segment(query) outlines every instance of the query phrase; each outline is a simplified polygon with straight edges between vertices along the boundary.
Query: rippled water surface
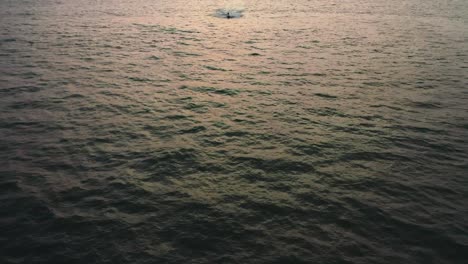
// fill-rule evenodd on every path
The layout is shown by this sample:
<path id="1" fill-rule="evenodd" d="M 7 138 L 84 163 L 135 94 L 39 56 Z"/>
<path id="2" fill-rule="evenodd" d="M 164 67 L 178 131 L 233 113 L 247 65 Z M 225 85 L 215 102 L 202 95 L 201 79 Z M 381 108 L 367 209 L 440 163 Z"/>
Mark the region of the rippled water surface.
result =
<path id="1" fill-rule="evenodd" d="M 468 1 L 458 0 L 304 0 L 290 1 L 74 0 L 0 0 L 0 263 L 412 263 L 467 263 L 468 251 Z M 228 11 L 234 19 L 225 19 Z"/>

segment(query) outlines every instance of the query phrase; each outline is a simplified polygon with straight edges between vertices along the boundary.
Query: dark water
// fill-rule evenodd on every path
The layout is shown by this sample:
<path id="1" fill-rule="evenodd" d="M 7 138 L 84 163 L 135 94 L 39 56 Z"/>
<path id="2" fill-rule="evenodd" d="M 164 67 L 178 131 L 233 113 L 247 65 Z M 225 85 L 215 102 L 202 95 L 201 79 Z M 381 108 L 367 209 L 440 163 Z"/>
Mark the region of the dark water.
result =
<path id="1" fill-rule="evenodd" d="M 186 1 L 0 0 L 0 263 L 434 263 L 468 263 L 468 1 L 404 0 Z M 236 19 L 222 19 L 224 12 L 236 13 Z"/>

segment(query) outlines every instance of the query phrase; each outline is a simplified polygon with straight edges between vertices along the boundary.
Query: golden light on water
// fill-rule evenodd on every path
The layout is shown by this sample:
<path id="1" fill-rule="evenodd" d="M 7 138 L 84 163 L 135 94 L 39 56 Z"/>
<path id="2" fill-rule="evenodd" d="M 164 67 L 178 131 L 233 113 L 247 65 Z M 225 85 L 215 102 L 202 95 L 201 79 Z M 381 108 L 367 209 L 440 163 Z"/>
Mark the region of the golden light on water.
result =
<path id="1" fill-rule="evenodd" d="M 465 193 L 467 120 L 466 75 L 468 47 L 465 20 L 468 10 L 467 1 L 406 0 L 286 1 L 157 1 L 143 0 L 121 1 L 64 0 L 60 1 L 2 1 L 0 11 L 0 160 L 0 223 L 0 242 L 0 263 L 418 263 L 465 263 L 467 249 L 461 234 L 465 233 Z"/>

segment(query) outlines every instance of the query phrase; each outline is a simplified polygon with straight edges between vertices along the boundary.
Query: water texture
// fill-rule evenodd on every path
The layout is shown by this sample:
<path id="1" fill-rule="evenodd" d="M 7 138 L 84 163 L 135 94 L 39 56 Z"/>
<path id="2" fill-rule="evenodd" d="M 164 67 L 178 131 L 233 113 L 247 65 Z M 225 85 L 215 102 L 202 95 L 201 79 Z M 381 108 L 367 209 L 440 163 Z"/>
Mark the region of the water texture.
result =
<path id="1" fill-rule="evenodd" d="M 0 0 L 0 263 L 406 263 L 468 263 L 468 8 L 468 1 L 404 0 L 193 1 L 109 0 Z M 236 14 L 236 19 L 225 19 L 225 12 Z"/>

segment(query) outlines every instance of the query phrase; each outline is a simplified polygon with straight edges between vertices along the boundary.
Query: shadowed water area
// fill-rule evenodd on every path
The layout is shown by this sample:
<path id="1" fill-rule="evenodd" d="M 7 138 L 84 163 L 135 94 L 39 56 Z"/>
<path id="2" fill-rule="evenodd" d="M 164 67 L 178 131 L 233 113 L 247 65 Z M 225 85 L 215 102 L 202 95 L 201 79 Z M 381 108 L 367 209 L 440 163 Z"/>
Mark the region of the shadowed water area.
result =
<path id="1" fill-rule="evenodd" d="M 467 263 L 468 251 L 468 1 L 404 0 L 184 1 L 0 0 L 0 263 L 389 263 L 435 263 L 440 264 Z M 236 19 L 225 19 L 228 11 Z"/>

